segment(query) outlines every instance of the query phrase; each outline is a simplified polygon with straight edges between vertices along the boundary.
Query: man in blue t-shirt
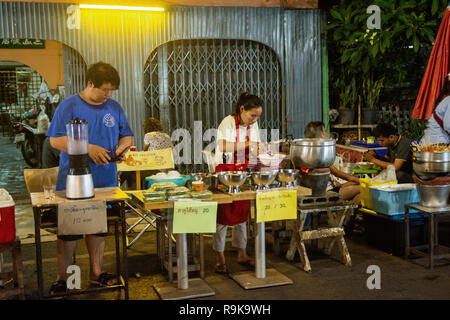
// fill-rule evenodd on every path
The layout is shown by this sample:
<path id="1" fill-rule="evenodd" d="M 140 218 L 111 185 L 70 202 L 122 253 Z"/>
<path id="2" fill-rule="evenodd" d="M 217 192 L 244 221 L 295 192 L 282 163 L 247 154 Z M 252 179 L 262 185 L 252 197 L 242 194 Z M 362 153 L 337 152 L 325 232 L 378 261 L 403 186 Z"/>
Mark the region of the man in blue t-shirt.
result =
<path id="1" fill-rule="evenodd" d="M 117 168 L 116 163 L 110 161 L 115 155 L 119 155 L 122 151 L 133 144 L 133 133 L 130 128 L 125 114 L 119 103 L 111 99 L 113 92 L 119 88 L 120 78 L 116 69 L 110 65 L 102 62 L 98 62 L 89 67 L 87 74 L 87 84 L 84 90 L 62 101 L 57 108 L 47 132 L 52 147 L 61 151 L 56 190 L 65 190 L 69 163 L 68 159 L 66 125 L 69 121 L 77 118 L 86 120 L 88 124 L 89 164 L 95 188 L 117 186 Z M 98 235 L 86 235 L 86 242 L 90 258 L 90 279 L 92 283 L 101 286 L 116 285 L 117 277 L 102 270 L 105 241 L 105 234 Z M 57 248 L 58 275 L 57 279 L 50 288 L 50 294 L 57 294 L 67 291 L 66 283 L 67 275 L 66 271 L 76 247 L 76 241 L 83 236 L 58 236 Z M 120 161 L 125 160 L 123 154 Z"/>

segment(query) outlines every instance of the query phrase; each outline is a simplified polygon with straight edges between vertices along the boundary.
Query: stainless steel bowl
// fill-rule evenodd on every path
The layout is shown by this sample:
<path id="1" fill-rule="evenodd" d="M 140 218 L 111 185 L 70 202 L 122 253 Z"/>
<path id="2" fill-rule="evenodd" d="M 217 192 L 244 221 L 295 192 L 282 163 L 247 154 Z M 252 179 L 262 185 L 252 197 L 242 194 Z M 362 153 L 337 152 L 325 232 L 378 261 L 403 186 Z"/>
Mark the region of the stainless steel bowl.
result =
<path id="1" fill-rule="evenodd" d="M 251 173 L 251 177 L 253 182 L 256 186 L 256 189 L 268 189 L 270 184 L 272 184 L 276 178 L 278 173 L 278 170 L 264 170 L 260 172 L 255 172 Z"/>
<path id="2" fill-rule="evenodd" d="M 296 168 L 323 168 L 330 167 L 334 162 L 336 154 L 336 141 L 333 139 L 326 139 L 312 138 L 310 139 L 297 139 L 292 142 L 290 151 L 292 162 Z"/>
<path id="3" fill-rule="evenodd" d="M 226 186 L 227 186 L 227 192 L 230 193 L 236 193 L 240 192 L 240 188 L 239 187 L 243 185 L 245 182 L 247 177 L 247 173 L 243 171 L 226 171 L 217 173 L 220 182 Z"/>
<path id="4" fill-rule="evenodd" d="M 444 207 L 449 205 L 450 185 L 429 185 L 417 184 L 417 188 L 420 200 L 420 205 L 427 207 Z"/>
<path id="5" fill-rule="evenodd" d="M 292 185 L 299 173 L 299 170 L 295 169 L 282 169 L 278 171 L 277 177 L 276 179 L 283 185 L 281 186 Z"/>
<path id="6" fill-rule="evenodd" d="M 340 167 L 343 172 L 351 175 L 353 171 L 353 169 L 357 167 L 357 163 L 346 162 L 342 164 L 341 167 Z"/>
<path id="7" fill-rule="evenodd" d="M 416 174 L 421 176 L 425 176 L 429 174 L 444 174 L 450 172 L 450 152 L 431 152 L 413 151 L 413 169 Z"/>

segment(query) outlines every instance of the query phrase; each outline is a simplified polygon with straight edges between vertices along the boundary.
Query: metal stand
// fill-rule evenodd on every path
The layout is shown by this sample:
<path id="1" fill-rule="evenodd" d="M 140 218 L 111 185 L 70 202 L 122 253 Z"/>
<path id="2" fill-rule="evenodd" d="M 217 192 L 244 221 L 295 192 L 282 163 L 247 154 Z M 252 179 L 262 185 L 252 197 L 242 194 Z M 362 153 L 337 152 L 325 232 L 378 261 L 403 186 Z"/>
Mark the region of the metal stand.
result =
<path id="1" fill-rule="evenodd" d="M 408 259 L 410 253 L 416 254 L 428 258 L 429 262 L 429 267 L 432 271 L 434 267 L 434 260 L 439 259 L 449 259 L 450 257 L 449 247 L 438 244 L 438 230 L 439 220 L 438 222 L 439 215 L 445 215 L 450 214 L 450 206 L 439 208 L 430 208 L 422 206 L 418 204 L 405 204 L 405 221 L 404 219 L 405 227 L 405 259 Z M 412 247 L 410 247 L 409 213 L 409 209 L 415 209 L 429 215 L 428 232 L 429 241 L 428 245 Z M 428 253 L 423 252 L 424 249 L 428 249 Z M 440 253 L 444 250 L 447 250 L 447 253 Z"/>
<path id="2" fill-rule="evenodd" d="M 272 268 L 266 270 L 265 251 L 265 222 L 261 222 L 256 224 L 255 251 L 255 273 L 251 272 L 241 272 L 233 274 L 230 274 L 230 277 L 245 289 L 253 289 L 276 286 L 291 284 L 293 284 L 293 281 L 276 270 Z M 255 206 L 255 201 L 251 199 L 251 207 Z"/>
<path id="3" fill-rule="evenodd" d="M 178 234 L 177 237 L 176 249 L 177 253 L 177 287 L 172 281 L 155 285 L 154 288 L 162 300 L 174 300 L 189 299 L 201 297 L 205 297 L 215 295 L 215 292 L 208 286 L 204 280 L 200 279 L 195 279 L 189 280 L 188 277 L 187 242 L 186 234 Z"/>

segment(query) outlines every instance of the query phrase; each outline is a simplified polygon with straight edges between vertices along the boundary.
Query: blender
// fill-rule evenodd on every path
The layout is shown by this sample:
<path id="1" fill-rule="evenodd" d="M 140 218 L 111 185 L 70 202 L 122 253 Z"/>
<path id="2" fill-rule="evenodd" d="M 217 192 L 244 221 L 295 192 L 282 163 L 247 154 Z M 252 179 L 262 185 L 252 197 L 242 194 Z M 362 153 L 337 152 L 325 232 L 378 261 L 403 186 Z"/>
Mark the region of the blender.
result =
<path id="1" fill-rule="evenodd" d="M 76 119 L 70 121 L 66 124 L 67 138 L 67 151 L 69 159 L 69 167 L 66 182 L 66 198 L 73 200 L 94 198 L 94 190 L 93 181 L 89 165 L 88 144 L 88 124 L 86 120 L 76 118 Z"/>

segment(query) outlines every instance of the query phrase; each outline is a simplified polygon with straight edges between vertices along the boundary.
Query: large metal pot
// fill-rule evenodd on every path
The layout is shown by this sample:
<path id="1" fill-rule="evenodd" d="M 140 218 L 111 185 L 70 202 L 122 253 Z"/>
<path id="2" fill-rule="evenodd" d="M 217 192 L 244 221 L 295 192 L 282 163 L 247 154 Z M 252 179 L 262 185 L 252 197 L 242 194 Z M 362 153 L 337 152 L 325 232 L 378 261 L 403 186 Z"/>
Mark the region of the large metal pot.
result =
<path id="1" fill-rule="evenodd" d="M 418 175 L 423 176 L 430 174 L 444 174 L 450 172 L 450 152 L 431 152 L 413 151 L 413 168 L 414 172 Z"/>
<path id="2" fill-rule="evenodd" d="M 429 185 L 417 184 L 417 188 L 420 200 L 420 205 L 427 207 L 444 207 L 448 206 L 449 202 L 450 190 L 450 185 Z"/>
<path id="3" fill-rule="evenodd" d="M 333 139 L 327 139 L 311 138 L 309 139 L 297 139 L 292 142 L 290 151 L 292 162 L 296 168 L 326 168 L 331 166 L 334 162 L 336 154 L 336 141 Z"/>

